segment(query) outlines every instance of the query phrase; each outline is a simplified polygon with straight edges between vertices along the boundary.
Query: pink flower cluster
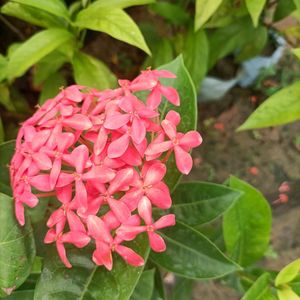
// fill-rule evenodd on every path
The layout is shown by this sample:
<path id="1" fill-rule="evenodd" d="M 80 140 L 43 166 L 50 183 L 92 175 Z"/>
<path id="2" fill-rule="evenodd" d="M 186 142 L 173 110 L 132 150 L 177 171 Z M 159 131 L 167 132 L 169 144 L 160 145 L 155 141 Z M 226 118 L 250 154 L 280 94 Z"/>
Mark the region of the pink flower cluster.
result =
<path id="1" fill-rule="evenodd" d="M 152 216 L 152 205 L 161 209 L 170 209 L 172 202 L 168 186 L 162 181 L 167 171 L 165 162 L 174 151 L 177 166 L 180 172 L 188 175 L 193 163 L 189 153 L 190 149 L 200 145 L 202 140 L 199 132 L 191 131 L 185 134 L 177 132 L 176 128 L 180 121 L 180 115 L 174 111 L 169 111 L 164 120 L 160 121 L 159 106 L 163 96 L 176 107 L 181 103 L 178 94 L 174 88 L 162 85 L 159 81 L 159 77 L 174 78 L 173 74 L 167 71 L 148 70 L 143 72 L 133 81 L 119 80 L 119 89 L 100 91 L 82 86 L 74 85 L 62 90 L 56 97 L 45 102 L 32 117 L 23 123 L 16 141 L 16 151 L 12 159 L 10 167 L 11 182 L 15 204 L 15 213 L 20 224 L 24 225 L 24 204 L 32 208 L 36 206 L 42 197 L 56 196 L 58 204 L 47 221 L 48 231 L 44 239 L 44 243 L 55 243 L 59 255 L 66 267 L 72 267 L 66 255 L 65 244 L 71 244 L 79 248 L 85 247 L 93 241 L 95 248 L 92 259 L 98 265 L 103 265 L 110 271 L 113 265 L 112 252 L 117 252 L 129 265 L 140 266 L 144 264 L 143 258 L 122 242 L 132 240 L 142 232 L 146 232 L 152 249 L 157 252 L 163 252 L 166 248 L 165 242 L 156 231 L 175 224 L 175 216 L 171 214 L 165 215 L 154 222 Z M 135 92 L 147 91 L 146 103 L 140 100 Z"/>

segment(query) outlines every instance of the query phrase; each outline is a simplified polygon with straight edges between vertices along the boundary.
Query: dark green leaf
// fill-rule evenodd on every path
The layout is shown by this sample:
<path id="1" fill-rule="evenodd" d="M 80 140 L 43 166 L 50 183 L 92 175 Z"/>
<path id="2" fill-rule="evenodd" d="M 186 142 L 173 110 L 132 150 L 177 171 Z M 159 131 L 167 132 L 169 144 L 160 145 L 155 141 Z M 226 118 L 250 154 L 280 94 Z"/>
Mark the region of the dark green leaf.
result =
<path id="1" fill-rule="evenodd" d="M 133 267 L 127 264 L 118 256 L 114 256 L 114 265 L 112 271 L 107 271 L 103 266 L 98 267 L 91 261 L 92 252 L 85 249 L 71 249 L 67 251 L 68 256 L 73 266 L 71 269 L 67 269 L 60 261 L 53 246 L 53 251 L 49 252 L 45 259 L 41 277 L 37 284 L 35 291 L 34 299 L 37 300 L 45 299 L 50 300 L 73 300 L 77 299 L 84 300 L 96 300 L 100 299 L 119 300 L 129 299 L 143 271 L 143 267 Z M 145 236 L 141 236 L 130 244 L 134 250 L 146 259 L 149 251 Z"/>
<path id="2" fill-rule="evenodd" d="M 207 71 L 207 67 L 209 56 L 209 47 L 207 38 L 204 30 L 198 30 L 195 34 L 191 27 L 185 37 L 183 50 L 182 52 L 185 64 L 192 78 L 196 88 L 196 90 L 199 90 L 201 81 L 204 77 Z"/>
<path id="3" fill-rule="evenodd" d="M 66 62 L 67 62 L 67 56 L 63 53 L 59 51 L 55 50 L 40 60 L 36 65 L 34 69 L 34 75 L 33 82 L 34 80 L 34 85 L 39 85 L 43 82 L 51 75 L 58 71 L 59 68 Z"/>
<path id="4" fill-rule="evenodd" d="M 10 184 L 9 169 L 8 167 L 11 159 L 15 150 L 15 141 L 10 141 L 0 144 L 0 192 L 10 195 L 12 195 L 11 190 Z"/>
<path id="5" fill-rule="evenodd" d="M 208 36 L 209 42 L 210 55 L 209 62 L 209 69 L 219 60 L 232 52 L 240 49 L 245 46 L 255 30 L 249 17 L 243 17 L 228 26 L 218 29 Z M 219 46 L 222 45 L 222 47 Z"/>
<path id="6" fill-rule="evenodd" d="M 52 28 L 40 32 L 36 34 L 29 39 L 21 45 L 18 49 L 14 51 L 9 60 L 7 68 L 8 68 L 7 72 L 10 79 L 21 76 L 25 73 L 27 69 L 65 42 L 73 38 L 73 35 L 69 32 L 65 30 L 61 29 Z"/>
<path id="7" fill-rule="evenodd" d="M 278 0 L 277 3 L 276 9 L 273 17 L 274 21 L 278 21 L 286 17 L 291 14 L 291 13 L 297 9 L 296 5 L 294 4 L 293 0 Z"/>
<path id="8" fill-rule="evenodd" d="M 18 287 L 23 283 L 30 273 L 31 268 L 35 257 L 35 247 L 32 229 L 28 218 L 26 221 L 26 225 L 22 227 L 17 222 L 14 212 L 14 202 L 12 198 L 4 194 L 0 193 L 0 220 L 1 224 L 0 237 L 0 296 L 5 296 L 9 295 Z"/>
<path id="9" fill-rule="evenodd" d="M 163 214 L 172 213 L 176 214 L 176 219 L 185 223 L 191 226 L 196 226 L 210 222 L 222 215 L 240 198 L 242 194 L 241 192 L 222 185 L 205 182 L 187 182 L 185 183 L 180 183 L 176 188 L 172 194 L 173 205 L 169 210 L 162 212 Z"/>
<path id="10" fill-rule="evenodd" d="M 65 25 L 64 24 L 63 20 L 53 15 L 41 10 L 28 6 L 13 2 L 7 2 L 1 9 L 1 13 L 14 17 L 18 18 L 32 24 L 43 27 L 62 27 Z"/>
<path id="11" fill-rule="evenodd" d="M 10 93 L 8 84 L 3 83 L 1 84 L 0 85 L 0 104 L 1 104 L 9 111 L 16 111 L 16 109 L 12 102 L 10 98 Z"/>
<path id="12" fill-rule="evenodd" d="M 155 263 L 169 271 L 170 271 L 183 277 L 194 279 L 210 279 L 224 276 L 232 272 L 239 270 L 239 266 L 226 257 L 212 242 L 199 232 L 185 224 L 177 221 L 175 226 L 164 230 L 161 234 L 166 242 L 167 250 L 162 253 L 151 253 L 151 258 Z"/>
<path id="13" fill-rule="evenodd" d="M 195 21 L 195 29 L 196 31 L 205 24 L 218 8 L 221 5 L 222 1 L 223 0 L 212 0 L 208 1 L 204 0 L 196 0 L 196 4 Z"/>
<path id="14" fill-rule="evenodd" d="M 300 101 L 299 97 L 300 89 L 300 81 L 296 81 L 296 82 L 289 86 L 280 90 L 270 97 L 258 107 L 242 125 L 238 128 L 239 132 L 241 130 L 260 128 L 279 125 L 284 124 L 300 119 Z"/>
<path id="15" fill-rule="evenodd" d="M 1 116 L 0 117 L 0 143 L 3 143 L 5 139 L 5 136 L 4 129 Z"/>
<path id="16" fill-rule="evenodd" d="M 184 11 L 180 5 L 166 2 L 160 2 L 152 5 L 151 6 L 151 10 L 152 10 L 156 13 L 175 25 L 181 25 L 185 24 L 189 21 L 190 17 L 190 16 L 185 9 Z"/>
<path id="17" fill-rule="evenodd" d="M 13 292 L 10 296 L 3 298 L 3 300 L 33 300 L 34 292 L 34 290 L 20 290 L 22 291 L 17 291 Z"/>
<path id="18" fill-rule="evenodd" d="M 7 64 L 7 60 L 5 56 L 4 58 L 4 56 L 0 54 L 0 82 L 6 78 L 6 72 Z"/>
<path id="19" fill-rule="evenodd" d="M 116 78 L 114 75 L 103 62 L 84 53 L 79 51 L 74 54 L 72 65 L 73 64 L 74 75 L 76 83 L 79 84 L 84 85 L 102 90 L 103 89 L 112 88 L 116 86 Z"/>
<path id="20" fill-rule="evenodd" d="M 44 1 L 36 0 L 13 0 L 13 2 L 29 6 L 36 8 L 40 10 L 43 10 L 56 16 L 61 17 L 68 20 L 69 18 L 69 14 L 67 9 L 63 1 L 59 0 Z"/>
<path id="21" fill-rule="evenodd" d="M 165 100 L 160 106 L 161 118 L 163 119 L 169 110 L 174 110 L 180 113 L 181 117 L 181 122 L 178 127 L 178 132 L 185 132 L 196 129 L 197 121 L 197 101 L 195 89 L 191 78 L 185 66 L 183 61 L 182 56 L 178 56 L 176 59 L 169 63 L 158 68 L 161 69 L 168 70 L 174 73 L 178 77 L 175 79 L 164 79 L 160 81 L 165 85 L 172 86 L 177 89 L 180 96 L 181 105 L 178 107 L 176 107 Z M 181 173 L 177 169 L 173 155 L 172 154 L 167 163 L 167 174 L 165 178 L 165 181 L 172 191 L 175 188 L 181 177 Z"/>
<path id="22" fill-rule="evenodd" d="M 59 92 L 59 88 L 67 85 L 67 83 L 64 77 L 61 73 L 57 72 L 48 77 L 43 84 L 43 87 L 39 97 L 39 104 L 43 104 L 46 100 L 54 97 Z"/>
<path id="23" fill-rule="evenodd" d="M 140 299 L 147 300 L 151 300 L 153 292 L 154 285 L 154 281 L 155 269 L 150 269 L 152 270 L 147 270 L 143 272 L 135 288 L 133 293 L 130 298 L 130 300 L 142 300 Z"/>
<path id="24" fill-rule="evenodd" d="M 161 273 L 159 270 L 159 269 L 156 268 L 154 279 L 154 288 L 151 300 L 163 300 L 166 298 L 165 293 L 164 284 Z"/>
<path id="25" fill-rule="evenodd" d="M 258 25 L 259 18 L 267 1 L 268 0 L 246 0 L 246 5 L 249 12 L 251 16 L 253 23 L 255 27 Z"/>
<path id="26" fill-rule="evenodd" d="M 267 296 L 271 294 L 270 280 L 270 275 L 269 273 L 265 273 L 261 275 L 247 291 L 241 300 L 263 300 L 274 299 Z"/>
<path id="27" fill-rule="evenodd" d="M 112 8 L 100 7 L 91 5 L 87 8 L 81 11 L 78 15 L 76 19 L 75 25 L 80 27 L 98 31 L 104 32 L 110 35 L 115 38 L 130 44 L 139 48 L 146 52 L 147 54 L 151 54 L 151 53 L 137 25 L 126 12 L 120 9 L 116 8 Z"/>
<path id="28" fill-rule="evenodd" d="M 268 248 L 270 238 L 272 219 L 271 209 L 268 203 L 261 193 L 253 187 L 245 182 L 231 175 L 230 182 L 230 187 L 245 192 L 236 203 L 224 216 L 223 224 L 224 238 L 227 250 L 234 259 L 242 266 L 248 266 L 260 259 L 264 254 Z"/>
<path id="29" fill-rule="evenodd" d="M 267 42 L 268 38 L 268 33 L 267 28 L 263 26 L 258 26 L 253 32 L 250 39 L 249 40 L 242 48 L 240 52 L 236 58 L 236 61 L 239 62 L 253 57 L 260 54 L 264 48 Z"/>
<path id="30" fill-rule="evenodd" d="M 173 59 L 173 47 L 171 41 L 165 38 L 162 38 L 162 39 L 153 45 L 151 49 L 152 54 L 151 58 L 149 55 L 143 64 L 143 69 L 150 67 L 154 69 L 155 69 L 163 64 L 165 64 Z"/>

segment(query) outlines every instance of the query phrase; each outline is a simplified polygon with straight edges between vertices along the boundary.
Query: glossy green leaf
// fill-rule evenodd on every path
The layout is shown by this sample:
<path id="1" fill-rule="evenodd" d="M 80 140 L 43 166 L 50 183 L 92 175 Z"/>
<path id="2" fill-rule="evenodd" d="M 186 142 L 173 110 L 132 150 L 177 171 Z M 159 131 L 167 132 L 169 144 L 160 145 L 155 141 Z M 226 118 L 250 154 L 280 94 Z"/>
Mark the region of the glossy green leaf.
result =
<path id="1" fill-rule="evenodd" d="M 0 143 L 3 143 L 5 139 L 5 136 L 3 124 L 1 116 L 0 117 Z"/>
<path id="2" fill-rule="evenodd" d="M 268 249 L 271 231 L 272 217 L 270 206 L 267 201 L 259 191 L 247 183 L 231 175 L 230 182 L 230 187 L 242 191 L 244 193 L 236 203 L 229 211 L 225 213 L 223 221 L 223 230 L 226 247 L 231 256 L 242 266 L 248 266 L 260 259 Z"/>
<path id="3" fill-rule="evenodd" d="M 189 20 L 190 19 L 190 15 L 185 10 L 184 11 L 180 5 L 166 2 L 159 2 L 151 6 L 151 10 L 155 12 L 157 14 L 163 17 L 171 23 L 175 25 L 182 25 L 186 24 Z"/>
<path id="4" fill-rule="evenodd" d="M 68 40 L 72 39 L 73 35 L 69 32 L 62 29 L 52 28 L 39 32 L 33 36 L 21 45 L 18 49 L 14 51 L 9 60 L 7 68 L 8 76 L 11 79 L 23 75 L 28 68 L 29 68 L 34 64 Z"/>
<path id="5" fill-rule="evenodd" d="M 300 270 L 300 259 L 297 259 L 286 266 L 279 272 L 275 280 L 275 286 L 277 287 L 284 284 L 288 283 L 291 281 L 299 274 Z"/>
<path id="6" fill-rule="evenodd" d="M 43 82 L 50 76 L 57 72 L 68 59 L 67 55 L 57 50 L 55 50 L 44 57 L 35 65 L 34 72 L 34 78 L 33 76 L 34 85 L 39 85 Z"/>
<path id="7" fill-rule="evenodd" d="M 266 45 L 266 44 L 268 40 L 268 31 L 266 27 L 264 26 L 258 26 L 253 32 L 250 38 L 246 44 L 242 47 L 240 52 L 239 53 L 236 58 L 236 61 L 239 62 L 249 59 L 260 54 Z"/>
<path id="8" fill-rule="evenodd" d="M 165 241 L 168 249 L 162 253 L 156 253 L 152 252 L 150 258 L 157 264 L 165 269 L 183 277 L 194 279 L 209 279 L 221 277 L 233 272 L 239 270 L 239 266 L 228 258 L 207 238 L 203 234 L 189 226 L 181 222 L 177 221 L 175 226 L 163 230 L 161 234 Z"/>
<path id="9" fill-rule="evenodd" d="M 299 97 L 300 91 L 300 81 L 297 81 L 291 85 L 287 87 L 282 89 L 274 94 L 270 97 L 257 108 L 250 116 L 238 129 L 238 131 L 250 129 L 262 128 L 271 126 L 275 126 L 288 123 L 300 119 L 300 101 Z"/>
<path id="10" fill-rule="evenodd" d="M 267 1 L 268 0 L 246 0 L 246 5 L 249 12 L 251 16 L 253 23 L 255 27 L 258 25 L 259 19 L 260 16 Z"/>
<path id="11" fill-rule="evenodd" d="M 168 210 L 161 212 L 161 210 L 154 210 L 155 213 L 162 214 L 174 213 L 176 215 L 176 219 L 185 223 L 191 226 L 201 225 L 212 221 L 224 214 L 227 210 L 231 208 L 241 196 L 241 192 L 223 185 L 205 182 L 185 182 L 178 185 L 172 194 L 172 198 L 173 202 L 172 207 Z"/>
<path id="12" fill-rule="evenodd" d="M 163 100 L 159 108 L 161 115 L 161 119 L 163 119 L 169 110 L 174 110 L 180 113 L 181 117 L 181 122 L 177 128 L 179 132 L 186 132 L 191 130 L 195 130 L 197 125 L 197 101 L 195 88 L 193 84 L 192 80 L 184 64 L 182 56 L 178 56 L 176 59 L 169 63 L 158 68 L 161 69 L 168 70 L 174 73 L 178 77 L 175 79 L 162 79 L 161 82 L 165 85 L 172 86 L 177 89 L 180 97 L 181 105 L 178 107 L 176 107 L 165 100 Z M 167 163 L 167 173 L 165 177 L 165 181 L 172 191 L 175 188 L 181 177 L 181 173 L 177 169 L 174 158 L 174 155 L 171 156 Z"/>
<path id="13" fill-rule="evenodd" d="M 192 29 L 192 27 L 185 36 L 184 45 L 182 52 L 185 64 L 192 78 L 196 88 L 196 90 L 199 90 L 201 82 L 205 75 L 206 75 L 209 56 L 209 46 L 207 38 L 204 30 L 198 30 L 195 34 Z"/>
<path id="14" fill-rule="evenodd" d="M 43 27 L 63 27 L 64 23 L 62 19 L 55 16 L 42 10 L 40 10 L 36 8 L 14 2 L 7 2 L 1 9 L 1 13 L 14 17 L 18 18 L 32 24 Z"/>
<path id="15" fill-rule="evenodd" d="M 53 248 L 44 259 L 44 265 L 40 279 L 37 284 L 35 291 L 34 299 L 37 300 L 45 299 L 50 300 L 72 300 L 76 299 L 85 300 L 96 300 L 100 299 L 119 300 L 128 300 L 130 297 L 143 271 L 143 267 L 133 267 L 127 264 L 118 256 L 114 254 L 114 265 L 112 271 L 107 271 L 103 266 L 97 267 L 91 260 L 92 252 L 85 249 L 75 249 L 74 247 L 66 252 L 73 266 L 71 269 L 67 269 L 60 261 L 55 250 L 53 246 Z M 141 236 L 131 243 L 131 247 L 138 253 L 146 259 L 149 251 L 145 236 Z"/>
<path id="16" fill-rule="evenodd" d="M 157 0 L 109 0 L 111 1 L 103 0 L 98 0 L 94 2 L 88 6 L 94 8 L 92 9 L 99 8 L 111 8 L 109 9 L 119 8 L 121 9 L 126 8 L 132 6 L 143 5 L 153 3 Z"/>
<path id="17" fill-rule="evenodd" d="M 283 287 L 285 288 L 277 289 L 277 293 L 279 300 L 300 300 L 300 296 L 299 296 L 289 287 Z"/>
<path id="18" fill-rule="evenodd" d="M 9 169 L 8 167 L 11 159 L 15 150 L 15 141 L 10 141 L 0 144 L 0 192 L 9 195 L 11 195 L 10 179 L 9 174 Z"/>
<path id="19" fill-rule="evenodd" d="M 270 288 L 270 274 L 268 273 L 263 273 L 254 283 L 247 291 L 241 300 L 266 300 L 271 299 L 273 298 L 268 298 L 268 294 L 269 296 L 271 291 Z"/>
<path id="20" fill-rule="evenodd" d="M 195 21 L 195 29 L 196 31 L 205 24 L 218 8 L 221 4 L 223 0 L 212 0 L 208 1 L 204 0 L 196 0 L 196 4 Z"/>
<path id="21" fill-rule="evenodd" d="M 147 270 L 143 272 L 135 288 L 133 293 L 130 298 L 130 300 L 142 300 L 140 299 L 147 300 L 151 300 L 153 292 L 154 285 L 154 281 L 155 269 L 150 269 L 152 270 Z"/>
<path id="22" fill-rule="evenodd" d="M 229 54 L 244 47 L 252 37 L 253 33 L 255 30 L 249 17 L 245 17 L 237 20 L 233 23 L 225 27 L 220 28 L 216 30 L 208 36 L 210 53 L 209 61 L 208 65 L 209 69 L 219 60 Z M 222 47 L 219 46 L 222 45 Z"/>
<path id="23" fill-rule="evenodd" d="M 13 0 L 13 2 L 33 7 L 47 12 L 57 16 L 65 19 L 69 19 L 69 14 L 67 8 L 64 3 L 63 1 L 59 0 L 43 1 L 39 0 Z"/>
<path id="24" fill-rule="evenodd" d="M 73 67 L 75 80 L 77 84 L 85 85 L 91 87 L 95 88 L 102 89 L 112 88 L 116 86 L 116 78 L 113 74 L 104 63 L 97 59 L 82 52 L 75 52 L 72 63 Z"/>
<path id="25" fill-rule="evenodd" d="M 193 290 L 193 286 L 195 282 L 194 280 L 189 279 L 185 278 L 177 277 L 175 283 L 175 285 L 172 290 L 169 300 L 190 300 Z"/>
<path id="26" fill-rule="evenodd" d="M 154 278 L 154 287 L 152 296 L 151 300 L 165 300 L 166 296 L 163 279 L 162 276 L 161 272 L 156 267 Z"/>
<path id="27" fill-rule="evenodd" d="M 33 300 L 34 292 L 34 290 L 20 290 L 22 291 L 17 291 L 13 292 L 10 296 L 3 298 L 3 300 Z"/>
<path id="28" fill-rule="evenodd" d="M 28 218 L 26 221 L 26 225 L 22 227 L 17 222 L 14 212 L 14 202 L 12 198 L 4 194 L 0 193 L 0 220 L 1 224 L 0 237 L 0 296 L 6 296 L 11 294 L 13 290 L 14 290 L 22 284 L 30 273 L 31 268 L 35 257 L 35 246 L 32 229 Z"/>
<path id="29" fill-rule="evenodd" d="M 66 80 L 62 74 L 58 72 L 56 72 L 48 77 L 43 84 L 43 87 L 39 97 L 39 104 L 42 104 L 47 100 L 52 98 L 59 93 L 59 88 L 66 86 L 67 84 Z"/>
<path id="30" fill-rule="evenodd" d="M 104 32 L 110 35 L 115 38 L 137 47 L 149 54 L 151 53 L 137 25 L 127 13 L 121 9 L 115 8 L 116 9 L 111 8 L 101 7 L 91 5 L 87 8 L 81 11 L 76 18 L 75 25 L 80 27 L 98 31 Z"/>

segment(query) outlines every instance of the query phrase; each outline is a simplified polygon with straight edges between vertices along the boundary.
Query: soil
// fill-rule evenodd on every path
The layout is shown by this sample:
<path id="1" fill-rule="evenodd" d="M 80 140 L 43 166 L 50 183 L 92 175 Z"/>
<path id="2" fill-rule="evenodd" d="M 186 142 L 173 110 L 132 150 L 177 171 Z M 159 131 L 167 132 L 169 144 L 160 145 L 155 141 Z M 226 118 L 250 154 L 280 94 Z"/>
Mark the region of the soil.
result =
<path id="1" fill-rule="evenodd" d="M 295 144 L 300 128 L 300 121 L 279 127 L 253 131 L 236 132 L 236 130 L 257 106 L 258 102 L 262 96 L 253 94 L 254 91 L 235 88 L 219 102 L 211 104 L 199 104 L 199 130 L 202 134 L 204 139 L 203 145 L 193 152 L 195 166 L 188 180 L 201 180 L 222 183 L 232 174 L 248 182 L 261 191 L 269 202 L 273 213 L 273 225 L 271 242 L 274 250 L 277 254 L 277 259 L 267 258 L 263 260 L 263 265 L 268 268 L 278 270 L 293 260 L 300 257 L 300 237 L 299 233 L 300 225 L 300 204 L 299 200 L 300 192 L 300 153 Z M 241 298 L 233 290 L 217 282 L 209 282 L 196 284 L 191 300 L 235 300 Z M 287 203 L 278 203 L 279 187 L 284 180 L 290 184 L 290 190 L 287 194 L 289 198 Z"/>

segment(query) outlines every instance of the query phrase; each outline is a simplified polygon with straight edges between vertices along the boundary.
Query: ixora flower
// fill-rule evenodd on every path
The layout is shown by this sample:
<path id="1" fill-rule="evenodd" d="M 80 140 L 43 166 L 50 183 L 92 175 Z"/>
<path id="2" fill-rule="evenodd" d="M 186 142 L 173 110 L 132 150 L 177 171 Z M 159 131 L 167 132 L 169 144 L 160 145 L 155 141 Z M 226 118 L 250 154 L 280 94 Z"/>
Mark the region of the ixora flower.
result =
<path id="1" fill-rule="evenodd" d="M 158 252 L 165 251 L 166 245 L 158 230 L 175 224 L 175 215 L 167 214 L 153 221 L 152 206 L 162 210 L 170 208 L 172 203 L 168 186 L 163 181 L 167 171 L 166 161 L 174 151 L 177 168 L 181 173 L 188 174 L 192 167 L 192 159 L 189 153 L 191 149 L 200 145 L 202 141 L 200 134 L 195 131 L 184 133 L 178 132 L 177 127 L 180 122 L 180 115 L 174 111 L 169 111 L 163 119 L 158 109 L 163 97 L 174 106 L 180 106 L 180 99 L 176 90 L 172 87 L 162 85 L 160 78 L 176 78 L 170 71 L 145 70 L 133 81 L 119 80 L 119 89 L 100 91 L 77 85 L 73 85 L 62 90 L 55 98 L 48 100 L 38 109 L 34 115 L 23 123 L 16 141 L 16 151 L 10 163 L 10 174 L 14 200 L 16 218 L 21 225 L 25 224 L 24 212 L 25 206 L 33 208 L 44 198 L 52 196 L 57 203 L 48 207 L 51 212 L 46 223 L 49 229 L 44 239 L 45 243 L 55 243 L 59 256 L 67 268 L 73 267 L 68 259 L 65 244 L 71 244 L 76 247 L 81 248 L 91 244 L 95 248 L 92 259 L 98 265 L 103 265 L 110 271 L 113 267 L 112 252 L 117 252 L 129 265 L 140 266 L 144 264 L 143 258 L 125 244 L 143 233 L 147 233 L 152 250 Z M 145 101 L 138 98 L 139 93 L 147 95 Z"/>

